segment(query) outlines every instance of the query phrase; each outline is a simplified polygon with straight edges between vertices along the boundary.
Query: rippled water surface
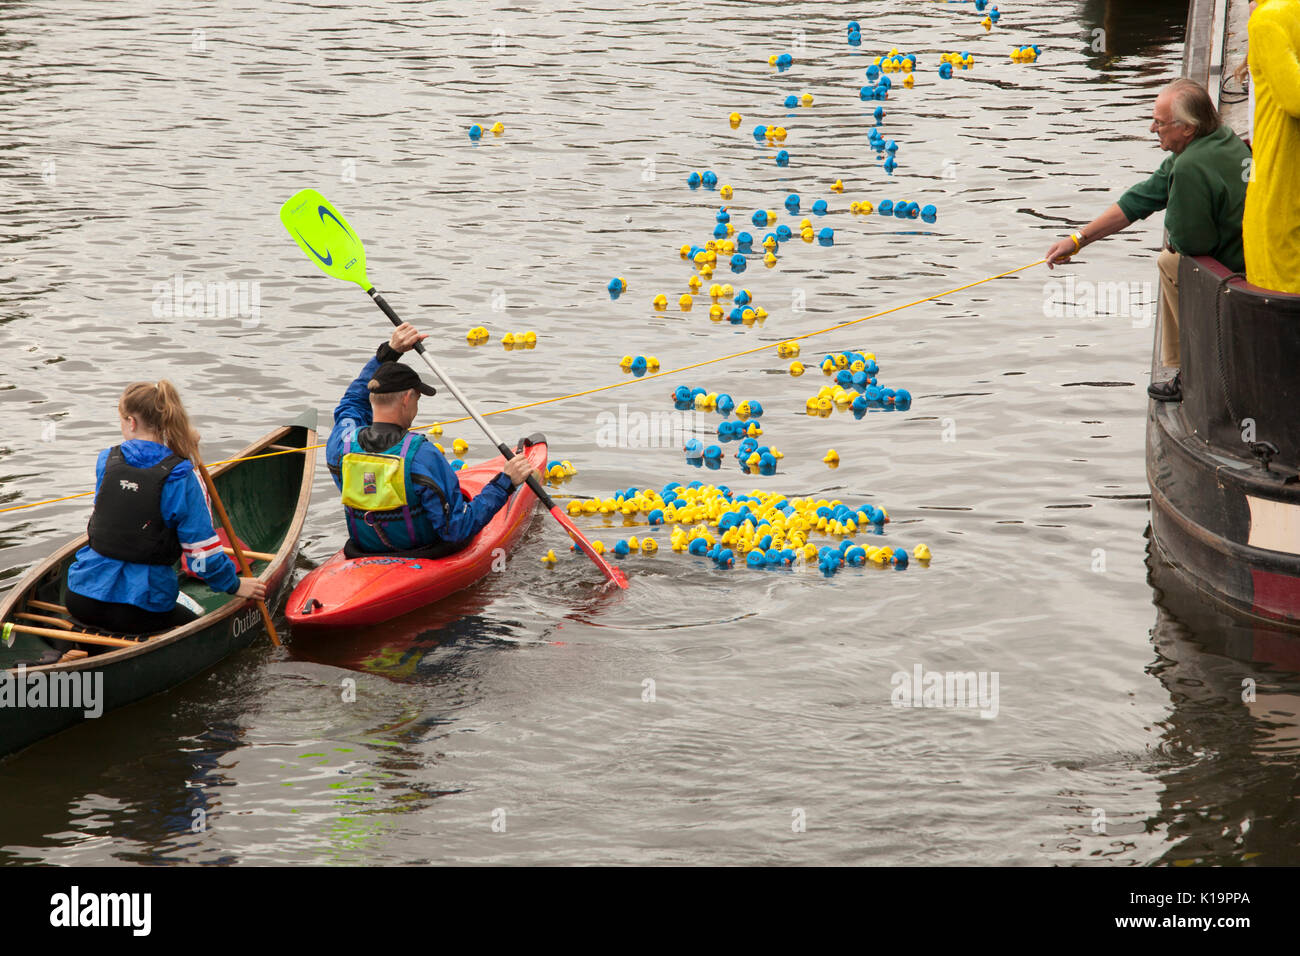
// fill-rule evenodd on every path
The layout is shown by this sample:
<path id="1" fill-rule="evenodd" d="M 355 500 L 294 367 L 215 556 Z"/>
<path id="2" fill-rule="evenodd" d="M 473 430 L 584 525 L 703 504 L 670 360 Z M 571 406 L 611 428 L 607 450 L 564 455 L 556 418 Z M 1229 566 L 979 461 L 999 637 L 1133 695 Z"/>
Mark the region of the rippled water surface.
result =
<path id="1" fill-rule="evenodd" d="M 568 539 L 540 516 L 506 571 L 424 613 L 348 638 L 253 647 L 178 689 L 43 742 L 0 765 L 0 857 L 11 862 L 591 863 L 595 862 L 1015 864 L 1297 861 L 1293 798 L 1298 693 L 1292 645 L 1186 610 L 1147 581 L 1143 432 L 1151 332 L 1138 313 L 1048 317 L 1042 266 L 806 342 L 804 359 L 850 347 L 877 353 L 884 383 L 913 391 L 910 411 L 811 419 L 802 410 L 822 375 L 790 378 L 774 351 L 493 418 L 508 437 L 541 429 L 581 473 L 558 491 L 583 497 L 692 478 L 886 506 L 890 544 L 931 546 L 934 562 L 899 572 L 725 572 L 671 551 L 626 561 L 633 587 L 609 596 L 584 560 L 537 561 Z M 656 354 L 668 369 L 837 324 L 1028 264 L 1160 162 L 1148 122 L 1153 92 L 1180 69 L 1183 9 L 1163 2 L 1125 13 L 1098 2 L 1011 2 L 990 36 L 967 4 L 851 3 L 98 3 L 10 3 L 0 26 L 0 180 L 4 185 L 0 498 L 12 505 L 91 488 L 95 452 L 115 439 L 114 403 L 125 382 L 167 376 L 181 385 L 214 460 L 306 406 L 327 414 L 388 326 L 362 293 L 318 274 L 283 232 L 276 210 L 298 188 L 319 187 L 366 238 L 371 278 L 403 315 L 431 330 L 441 362 L 487 411 L 621 380 L 620 355 Z M 788 242 L 773 270 L 754 259 L 741 279 L 771 315 L 750 327 L 676 309 L 690 271 L 676 250 L 709 237 L 719 196 L 686 188 L 687 172 L 709 168 L 733 186 L 737 228 L 790 192 L 830 201 L 834 246 Z M 697 473 L 676 448 L 606 447 L 597 437 L 601 411 L 664 412 L 678 383 L 763 400 L 765 439 L 786 453 L 775 477 Z M 998 712 L 891 707 L 891 674 L 914 669 L 999 673 Z M 83 499 L 0 515 L 0 566 L 10 582 L 86 523 Z M 1106 241 L 1051 278 L 1136 283 L 1150 306 L 1160 217 Z M 866 143 L 872 107 L 857 98 L 865 65 L 894 45 L 922 58 L 916 88 L 892 94 L 882 130 L 900 146 L 891 178 Z M 181 280 L 256 282 L 258 315 L 173 316 L 154 288 Z M 304 567 L 329 557 L 346 531 L 323 466 L 301 551 Z M 935 226 L 848 214 L 850 199 L 936 203 Z M 748 132 L 759 122 L 787 126 L 788 170 Z M 963 49 L 978 57 L 968 73 L 940 81 L 937 55 Z M 535 350 L 504 352 L 501 333 L 536 329 Z M 471 144 L 466 128 L 500 119 L 507 132 Z M 423 403 L 424 421 L 457 415 L 442 394 Z M 487 443 L 462 423 L 447 429 L 481 458 Z M 1033 66 L 1006 59 L 1020 42 L 1045 48 Z M 778 75 L 767 56 L 794 48 L 796 66 Z M 484 323 L 494 343 L 471 349 L 463 333 Z M 844 44 L 845 22 L 863 22 L 862 47 Z M 783 109 L 785 95 L 814 94 L 812 108 Z M 611 302 L 604 284 L 618 274 L 629 292 Z M 1256 702 L 1240 701 L 1245 677 L 1259 682 Z M 357 680 L 356 703 L 340 700 L 345 677 Z M 624 535 L 586 518 L 593 538 Z"/>

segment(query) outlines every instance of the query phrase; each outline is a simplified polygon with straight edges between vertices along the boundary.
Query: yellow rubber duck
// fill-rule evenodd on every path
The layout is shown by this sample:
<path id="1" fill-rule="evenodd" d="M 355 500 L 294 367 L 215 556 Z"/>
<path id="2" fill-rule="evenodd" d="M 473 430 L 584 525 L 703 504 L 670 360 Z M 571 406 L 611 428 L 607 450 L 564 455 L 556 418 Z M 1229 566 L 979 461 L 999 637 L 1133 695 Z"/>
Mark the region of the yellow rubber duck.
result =
<path id="1" fill-rule="evenodd" d="M 840 460 L 839 456 L 835 449 L 831 448 L 822 459 L 824 463 L 834 466 L 838 464 Z"/>

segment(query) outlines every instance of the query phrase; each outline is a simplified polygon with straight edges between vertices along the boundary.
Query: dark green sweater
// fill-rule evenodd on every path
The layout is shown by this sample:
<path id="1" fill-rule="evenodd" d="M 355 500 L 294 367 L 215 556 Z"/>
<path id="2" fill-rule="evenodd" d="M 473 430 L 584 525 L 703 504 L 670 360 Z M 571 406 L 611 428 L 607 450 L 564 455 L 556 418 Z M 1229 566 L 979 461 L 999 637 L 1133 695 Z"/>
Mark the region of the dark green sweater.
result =
<path id="1" fill-rule="evenodd" d="M 1168 156 L 1152 176 L 1128 190 L 1118 201 L 1119 208 L 1131 222 L 1142 219 L 1159 210 L 1166 209 L 1165 225 L 1172 248 L 1185 256 L 1211 255 L 1233 271 L 1244 272 L 1245 266 L 1241 228 L 1249 171 L 1250 150 L 1226 123 L 1216 131 L 1193 140 L 1181 153 Z"/>

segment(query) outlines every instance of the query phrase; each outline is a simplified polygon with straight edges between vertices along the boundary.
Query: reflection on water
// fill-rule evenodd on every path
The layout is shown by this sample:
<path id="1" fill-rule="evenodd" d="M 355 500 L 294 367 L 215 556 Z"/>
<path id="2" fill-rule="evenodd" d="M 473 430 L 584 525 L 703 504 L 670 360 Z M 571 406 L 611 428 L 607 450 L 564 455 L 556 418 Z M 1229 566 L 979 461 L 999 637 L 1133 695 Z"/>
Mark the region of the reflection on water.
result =
<path id="1" fill-rule="evenodd" d="M 1080 17 L 1088 29 L 1085 48 L 1090 55 L 1089 66 L 1099 70 L 1115 69 L 1127 57 L 1157 56 L 1170 41 L 1182 42 L 1188 14 L 1188 0 L 1084 0 L 1080 6 Z"/>
<path id="2" fill-rule="evenodd" d="M 1300 756 L 1300 631 L 1236 618 L 1194 587 L 1160 556 L 1153 542 L 1148 557 L 1151 584 L 1156 590 L 1158 617 L 1151 637 L 1159 657 L 1150 669 L 1170 694 L 1174 708 L 1162 727 L 1162 737 L 1169 751 L 1187 755 L 1184 761 L 1158 773 L 1162 785 L 1160 813 L 1148 822 L 1164 830 L 1170 843 L 1160 856 L 1164 863 L 1300 865 L 1300 823 L 1293 811 L 1300 787 L 1294 768 Z"/>

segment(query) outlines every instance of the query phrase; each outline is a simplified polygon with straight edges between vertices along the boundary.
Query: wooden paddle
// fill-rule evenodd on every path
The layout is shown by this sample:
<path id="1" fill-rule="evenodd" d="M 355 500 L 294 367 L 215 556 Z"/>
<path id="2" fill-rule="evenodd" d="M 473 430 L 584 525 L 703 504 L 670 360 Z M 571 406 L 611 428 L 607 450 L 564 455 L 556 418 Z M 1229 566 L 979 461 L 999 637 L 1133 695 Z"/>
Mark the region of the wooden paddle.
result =
<path id="1" fill-rule="evenodd" d="M 253 577 L 249 563 L 240 545 L 221 498 L 212 479 L 205 466 L 196 454 L 192 459 L 192 463 L 202 478 L 210 496 L 222 526 L 227 533 L 241 577 Z M 256 604 L 260 611 L 269 636 L 274 646 L 279 647 L 281 644 L 264 601 L 257 599 Z"/>
<path id="2" fill-rule="evenodd" d="M 3 639 L 6 644 L 10 643 L 12 634 L 17 633 L 43 637 L 50 637 L 80 643 L 86 643 L 114 647 L 134 647 L 143 642 L 90 634 L 75 630 L 60 630 L 52 628 L 38 627 L 6 622 L 3 626 Z"/>
<path id="3" fill-rule="evenodd" d="M 364 246 L 359 238 L 334 207 L 318 191 L 307 189 L 297 193 L 283 204 L 279 213 L 282 223 L 306 255 L 329 276 L 358 284 L 397 327 L 403 322 L 366 277 Z M 558 505 L 554 502 L 533 473 L 527 480 L 528 486 L 575 543 L 596 565 L 609 581 L 625 590 L 629 580 L 621 569 L 612 565 L 598 552 Z M 415 349 L 507 461 L 516 454 L 471 406 L 462 393 L 426 352 L 422 343 L 417 343 Z"/>

